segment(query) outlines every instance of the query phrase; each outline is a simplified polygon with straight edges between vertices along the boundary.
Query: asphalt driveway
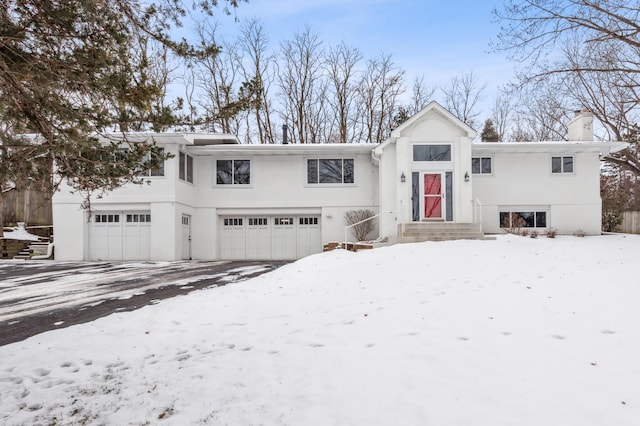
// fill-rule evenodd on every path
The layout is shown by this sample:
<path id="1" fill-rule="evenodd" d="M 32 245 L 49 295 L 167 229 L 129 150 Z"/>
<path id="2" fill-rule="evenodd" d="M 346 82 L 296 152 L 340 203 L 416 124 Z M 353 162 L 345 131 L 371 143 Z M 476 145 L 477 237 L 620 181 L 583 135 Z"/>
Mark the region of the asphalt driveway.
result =
<path id="1" fill-rule="evenodd" d="M 194 261 L 168 262 L 91 262 L 8 261 L 0 263 L 0 345 L 17 342 L 45 331 L 91 321 L 115 312 L 130 311 L 181 294 L 186 294 L 199 289 L 215 287 L 257 276 L 277 268 L 288 262 L 284 261 Z"/>

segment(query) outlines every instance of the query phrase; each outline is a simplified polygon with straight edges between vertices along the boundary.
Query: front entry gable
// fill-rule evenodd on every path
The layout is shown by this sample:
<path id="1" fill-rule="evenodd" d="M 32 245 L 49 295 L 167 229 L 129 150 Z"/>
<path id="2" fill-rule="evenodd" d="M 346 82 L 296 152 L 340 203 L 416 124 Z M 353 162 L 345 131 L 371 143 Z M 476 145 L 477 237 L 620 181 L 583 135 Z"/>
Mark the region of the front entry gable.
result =
<path id="1" fill-rule="evenodd" d="M 381 211 L 396 211 L 399 223 L 434 221 L 451 222 L 468 222 L 472 220 L 471 203 L 472 191 L 470 178 L 471 172 L 471 144 L 476 135 L 475 131 L 443 108 L 436 102 L 431 102 L 429 105 L 395 129 L 389 138 L 374 151 L 374 157 L 380 158 L 380 193 Z M 388 232 L 394 232 L 389 225 Z"/>
<path id="2" fill-rule="evenodd" d="M 415 140 L 418 139 L 428 141 L 452 140 L 458 138 L 467 138 L 474 139 L 477 133 L 470 127 L 452 114 L 435 101 L 432 101 L 424 108 L 392 131 L 390 139 L 404 137 L 410 137 Z"/>

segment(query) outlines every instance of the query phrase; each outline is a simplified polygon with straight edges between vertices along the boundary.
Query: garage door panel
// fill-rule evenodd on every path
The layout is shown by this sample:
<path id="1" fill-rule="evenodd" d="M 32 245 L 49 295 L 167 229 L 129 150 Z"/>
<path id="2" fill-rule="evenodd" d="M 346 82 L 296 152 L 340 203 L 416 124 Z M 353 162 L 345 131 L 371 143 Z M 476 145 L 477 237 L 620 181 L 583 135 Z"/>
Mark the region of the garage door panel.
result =
<path id="1" fill-rule="evenodd" d="M 295 218 L 290 216 L 281 216 L 273 218 L 272 246 L 272 259 L 294 259 L 297 257 L 296 236 Z"/>
<path id="2" fill-rule="evenodd" d="M 271 242 L 271 231 L 269 223 L 269 217 L 248 217 L 247 219 L 246 242 L 246 258 L 255 260 L 270 259 L 271 253 L 270 255 L 271 250 L 270 246 Z"/>
<path id="3" fill-rule="evenodd" d="M 246 240 L 245 231 L 245 217 L 229 217 L 221 220 L 220 237 L 220 254 L 222 259 L 245 259 L 246 255 L 245 240 Z"/>
<path id="4" fill-rule="evenodd" d="M 321 230 L 318 216 L 302 216 L 298 218 L 298 233 L 297 237 L 298 257 L 303 257 L 320 252 L 322 248 L 321 234 Z"/>

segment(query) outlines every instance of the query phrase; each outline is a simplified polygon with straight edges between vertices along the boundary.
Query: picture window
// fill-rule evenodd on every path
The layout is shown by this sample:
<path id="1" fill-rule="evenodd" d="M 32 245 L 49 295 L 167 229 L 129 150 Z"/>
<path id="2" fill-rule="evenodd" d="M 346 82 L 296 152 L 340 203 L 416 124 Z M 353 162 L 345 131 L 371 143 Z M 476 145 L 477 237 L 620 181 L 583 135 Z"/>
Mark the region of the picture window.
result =
<path id="1" fill-rule="evenodd" d="M 250 176 L 250 160 L 216 160 L 216 183 L 219 185 L 249 185 L 251 181 Z"/>
<path id="2" fill-rule="evenodd" d="M 354 159 L 309 159 L 307 162 L 307 184 L 350 184 L 354 183 Z"/>

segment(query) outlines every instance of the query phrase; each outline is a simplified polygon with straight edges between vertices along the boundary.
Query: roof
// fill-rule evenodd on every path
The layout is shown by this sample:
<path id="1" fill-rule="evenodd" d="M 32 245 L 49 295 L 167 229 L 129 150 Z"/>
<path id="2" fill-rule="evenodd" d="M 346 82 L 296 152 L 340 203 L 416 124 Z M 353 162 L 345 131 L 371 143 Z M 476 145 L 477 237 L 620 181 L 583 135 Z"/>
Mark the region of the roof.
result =
<path id="1" fill-rule="evenodd" d="M 605 154 L 620 151 L 629 145 L 623 142 L 600 142 L 568 141 L 546 141 L 544 142 L 474 142 L 472 145 L 472 153 L 477 154 L 510 153 L 562 153 L 595 152 Z"/>
<path id="2" fill-rule="evenodd" d="M 330 144 L 240 144 L 231 146 L 225 145 L 193 146 L 188 147 L 188 152 L 193 155 L 208 155 L 212 154 L 225 155 L 235 155 L 239 154 L 256 155 L 290 155 L 294 154 L 305 155 L 344 155 L 369 154 L 378 144 L 338 144 L 332 143 Z"/>

